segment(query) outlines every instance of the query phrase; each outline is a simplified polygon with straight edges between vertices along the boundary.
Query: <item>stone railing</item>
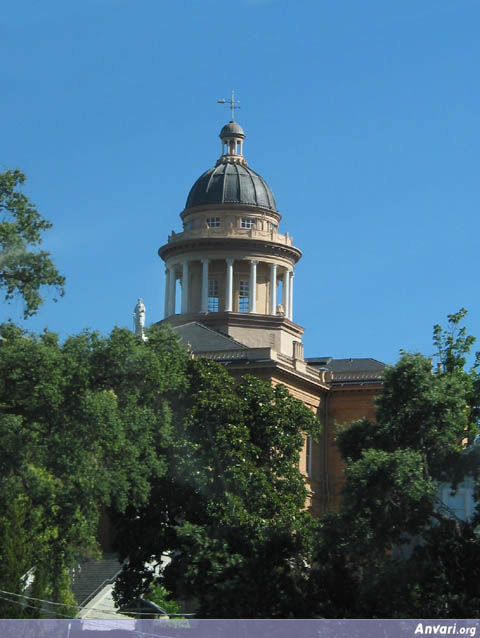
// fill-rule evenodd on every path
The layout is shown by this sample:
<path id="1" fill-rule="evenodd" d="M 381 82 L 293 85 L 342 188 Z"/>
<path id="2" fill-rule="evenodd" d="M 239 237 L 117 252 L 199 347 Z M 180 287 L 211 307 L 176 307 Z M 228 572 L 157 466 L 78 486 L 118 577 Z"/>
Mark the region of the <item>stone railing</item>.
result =
<path id="1" fill-rule="evenodd" d="M 332 373 L 332 380 L 333 384 L 355 384 L 378 383 L 383 383 L 383 372 L 365 371 L 360 371 L 358 372 L 338 372 Z"/>
<path id="2" fill-rule="evenodd" d="M 179 233 L 172 232 L 168 238 L 169 243 L 181 240 L 190 239 L 204 238 L 251 239 L 257 239 L 269 241 L 288 246 L 293 246 L 293 239 L 288 233 L 282 234 L 275 231 L 261 230 L 253 228 L 251 229 L 245 229 L 231 226 L 226 228 L 205 228 L 190 230 Z"/>

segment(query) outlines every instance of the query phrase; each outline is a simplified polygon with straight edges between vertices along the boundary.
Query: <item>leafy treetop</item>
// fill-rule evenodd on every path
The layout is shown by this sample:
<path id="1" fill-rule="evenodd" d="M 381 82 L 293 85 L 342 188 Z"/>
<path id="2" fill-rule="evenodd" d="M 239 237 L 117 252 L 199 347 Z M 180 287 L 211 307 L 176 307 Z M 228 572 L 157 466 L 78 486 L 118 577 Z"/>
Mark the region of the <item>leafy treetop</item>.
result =
<path id="1" fill-rule="evenodd" d="M 321 522 L 312 585 L 317 615 L 329 617 L 477 617 L 480 612 L 480 539 L 477 529 L 480 520 L 478 512 L 469 520 L 461 521 L 439 500 L 440 486 L 450 485 L 452 490 L 469 474 L 475 481 L 480 472 L 479 449 L 465 446 L 478 432 L 477 416 L 480 399 L 477 370 L 465 371 L 466 357 L 475 341 L 460 324 L 467 311 L 463 309 L 448 317 L 448 329 L 434 326 L 434 341 L 440 366 L 433 371 L 431 359 L 418 354 L 403 353 L 398 363 L 386 370 L 383 390 L 377 400 L 376 423 L 363 419 L 346 426 L 338 433 L 337 442 L 346 464 L 346 480 L 340 512 L 327 515 Z"/>
<path id="2" fill-rule="evenodd" d="M 118 511 L 147 504 L 153 480 L 162 476 L 167 469 L 166 450 L 173 440 L 169 396 L 184 390 L 187 354 L 170 331 L 156 330 L 146 343 L 126 329 L 115 329 L 108 338 L 90 331 L 71 337 L 62 345 L 54 333 L 30 334 L 11 324 L 2 324 L 0 328 L 0 504 L 0 589 L 16 593 L 23 591 L 22 576 L 35 567 L 32 596 L 67 604 L 73 602 L 69 589 L 71 571 L 80 557 L 95 554 L 97 529 L 101 512 L 107 507 Z M 0 601 L 0 616 L 17 617 L 23 610 Z M 68 608 L 59 607 L 59 614 L 70 614 Z M 40 611 L 26 610 L 33 615 Z"/>
<path id="3" fill-rule="evenodd" d="M 283 386 L 272 387 L 270 383 L 248 376 L 236 383 L 221 366 L 209 360 L 192 360 L 188 368 L 188 392 L 176 414 L 175 441 L 169 450 L 169 469 L 152 490 L 147 507 L 127 509 L 119 521 L 121 550 L 129 562 L 116 586 L 117 597 L 122 602 L 143 593 L 154 576 L 148 563 L 161 561 L 166 552 L 171 552 L 172 560 L 164 572 L 162 581 L 177 599 L 189 600 L 188 610 L 195 606 L 200 617 L 301 617 L 308 613 L 305 591 L 308 581 L 308 568 L 314 545 L 314 520 L 305 507 L 307 492 L 305 481 L 299 470 L 299 460 L 305 433 L 318 437 L 320 425 L 315 415 L 299 401 L 293 398 Z"/>
<path id="4" fill-rule="evenodd" d="M 6 302 L 11 301 L 18 293 L 25 301 L 24 318 L 34 315 L 43 301 L 40 291 L 42 286 L 54 286 L 60 296 L 63 296 L 65 279 L 59 274 L 52 261 L 48 252 L 31 250 L 41 243 L 43 232 L 51 228 L 51 223 L 41 217 L 35 206 L 19 189 L 26 179 L 24 174 L 18 170 L 8 170 L 0 175 L 0 287 L 4 289 Z"/>

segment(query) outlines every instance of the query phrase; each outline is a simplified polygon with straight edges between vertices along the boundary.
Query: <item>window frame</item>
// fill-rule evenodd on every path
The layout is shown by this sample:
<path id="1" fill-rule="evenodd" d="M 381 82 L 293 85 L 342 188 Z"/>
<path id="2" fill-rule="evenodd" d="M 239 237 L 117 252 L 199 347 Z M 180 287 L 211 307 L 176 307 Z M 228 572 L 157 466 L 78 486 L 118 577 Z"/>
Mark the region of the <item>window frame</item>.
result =
<path id="1" fill-rule="evenodd" d="M 240 221 L 240 228 L 249 230 L 256 227 L 256 225 L 257 219 L 253 217 L 242 217 Z"/>
<path id="2" fill-rule="evenodd" d="M 208 312 L 219 312 L 219 300 L 220 302 L 219 293 L 219 283 L 217 279 L 210 279 L 209 277 L 208 284 Z"/>
<path id="3" fill-rule="evenodd" d="M 250 306 L 250 282 L 247 280 L 240 280 L 239 285 L 238 310 L 241 313 L 248 313 Z"/>

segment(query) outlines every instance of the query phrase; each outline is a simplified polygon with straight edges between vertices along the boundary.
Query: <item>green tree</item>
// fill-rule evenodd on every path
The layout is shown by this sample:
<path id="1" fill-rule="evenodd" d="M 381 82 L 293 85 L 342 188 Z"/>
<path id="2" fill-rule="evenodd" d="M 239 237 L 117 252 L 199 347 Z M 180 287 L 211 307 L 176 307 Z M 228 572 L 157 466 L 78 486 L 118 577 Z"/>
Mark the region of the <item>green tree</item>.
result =
<path id="1" fill-rule="evenodd" d="M 54 286 L 60 296 L 63 296 L 65 279 L 57 271 L 47 251 L 31 250 L 41 243 L 42 233 L 52 227 L 51 223 L 41 217 L 35 206 L 19 189 L 25 181 L 25 176 L 20 170 L 8 170 L 0 175 L 0 286 L 5 292 L 5 298 L 8 302 L 18 294 L 24 299 L 24 317 L 26 318 L 36 313 L 43 300 L 40 294 L 41 286 Z"/>
<path id="2" fill-rule="evenodd" d="M 39 336 L 29 334 L 9 323 L 0 326 L 0 441 L 0 589 L 15 593 L 23 591 L 21 576 L 34 567 L 34 596 L 71 605 L 70 573 L 78 555 L 97 552 L 96 535 L 100 509 L 108 507 L 122 512 L 128 506 L 140 507 L 148 502 L 151 483 L 166 472 L 166 450 L 171 442 L 171 413 L 168 396 L 182 389 L 187 355 L 171 332 L 156 330 L 146 343 L 127 330 L 115 329 L 108 338 L 89 332 L 70 338 L 60 345 L 55 334 L 46 332 Z M 1 600 L 0 614 L 9 617 L 18 614 L 19 609 Z M 70 606 L 59 611 L 69 614 Z"/>
<path id="3" fill-rule="evenodd" d="M 122 552 L 130 560 L 117 586 L 117 596 L 121 603 L 145 591 L 155 577 L 151 569 L 152 563 L 159 563 L 168 551 L 172 557 L 160 580 L 177 600 L 190 600 L 201 617 L 297 617 L 305 615 L 305 594 L 308 583 L 309 561 L 313 552 L 314 520 L 304 507 L 307 495 L 305 482 L 298 468 L 304 433 L 318 435 L 321 427 L 315 416 L 300 402 L 291 397 L 283 386 L 274 387 L 253 377 L 246 377 L 238 384 L 216 363 L 206 360 L 190 361 L 188 373 L 188 392 L 177 412 L 174 445 L 170 448 L 168 472 L 157 484 L 146 507 L 128 509 L 122 521 Z"/>
<path id="4" fill-rule="evenodd" d="M 449 318 L 448 330 L 434 326 L 434 338 L 439 366 L 432 371 L 432 360 L 419 354 L 403 354 L 396 365 L 386 369 L 383 393 L 378 397 L 375 424 L 365 419 L 352 423 L 339 432 L 337 442 L 346 464 L 346 482 L 340 511 L 325 517 L 321 522 L 315 569 L 312 574 L 312 595 L 317 615 L 329 617 L 476 617 L 480 612 L 480 539 L 477 533 L 478 513 L 470 521 L 459 521 L 439 501 L 439 488 L 442 483 L 450 483 L 453 489 L 469 473 L 476 477 L 480 468 L 478 448 L 465 448 L 477 433 L 478 379 L 476 369 L 465 371 L 466 357 L 474 341 L 459 324 L 467 312 L 463 309 Z"/>
<path id="5" fill-rule="evenodd" d="M 147 597 L 149 601 L 153 602 L 163 609 L 167 614 L 174 615 L 179 615 L 179 604 L 175 601 L 171 599 L 170 594 L 166 588 L 162 585 L 160 583 L 156 583 L 151 586 L 147 593 Z"/>

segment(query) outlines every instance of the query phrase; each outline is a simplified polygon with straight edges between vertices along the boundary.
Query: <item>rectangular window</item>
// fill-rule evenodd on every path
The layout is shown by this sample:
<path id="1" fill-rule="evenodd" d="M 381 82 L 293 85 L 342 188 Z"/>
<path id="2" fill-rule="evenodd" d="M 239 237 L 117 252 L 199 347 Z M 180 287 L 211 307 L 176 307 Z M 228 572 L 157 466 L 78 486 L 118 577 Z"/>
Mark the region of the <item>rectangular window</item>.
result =
<path id="1" fill-rule="evenodd" d="M 207 221 L 207 226 L 210 228 L 216 228 L 220 227 L 220 218 L 218 217 L 214 217 L 210 218 L 207 218 L 206 223 Z"/>
<path id="2" fill-rule="evenodd" d="M 249 310 L 249 281 L 240 281 L 239 296 L 239 312 L 247 313 Z"/>
<path id="3" fill-rule="evenodd" d="M 306 473 L 307 477 L 311 477 L 312 473 L 312 437 L 310 434 L 306 439 Z"/>
<path id="4" fill-rule="evenodd" d="M 210 279 L 208 283 L 208 312 L 218 312 L 219 306 L 219 290 L 218 281 Z"/>
<path id="5" fill-rule="evenodd" d="M 247 229 L 251 229 L 255 226 L 256 220 L 253 218 L 241 218 L 241 225 L 240 223 L 241 228 Z"/>

